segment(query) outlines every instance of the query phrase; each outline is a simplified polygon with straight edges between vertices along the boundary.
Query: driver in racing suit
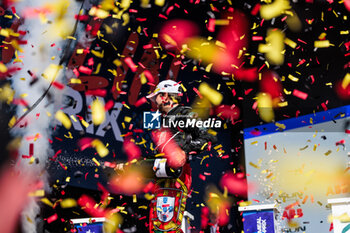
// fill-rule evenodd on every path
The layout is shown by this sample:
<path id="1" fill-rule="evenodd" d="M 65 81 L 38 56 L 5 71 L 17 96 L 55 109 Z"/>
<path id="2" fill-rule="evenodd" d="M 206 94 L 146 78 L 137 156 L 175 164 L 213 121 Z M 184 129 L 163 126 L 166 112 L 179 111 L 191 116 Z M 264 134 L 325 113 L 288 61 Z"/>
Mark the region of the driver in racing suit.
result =
<path id="1" fill-rule="evenodd" d="M 181 162 L 181 167 L 175 167 L 169 166 L 167 159 L 157 157 L 153 163 L 153 170 L 156 182 L 154 192 L 155 198 L 151 201 L 150 208 L 150 214 L 149 218 L 150 224 L 149 231 L 158 233 L 162 232 L 173 233 L 179 233 L 184 231 L 180 227 L 183 220 L 183 216 L 189 192 L 191 189 L 192 178 L 191 173 L 190 160 L 193 156 L 206 150 L 210 150 L 212 144 L 216 143 L 217 139 L 204 128 L 190 127 L 181 127 L 178 126 L 169 128 L 170 133 L 170 137 L 165 137 L 165 141 L 158 140 L 158 145 L 155 146 L 158 153 L 163 153 L 165 148 L 169 142 L 175 142 L 178 147 L 182 149 L 180 153 L 184 153 L 185 161 Z M 159 111 L 161 112 L 166 124 L 172 121 L 186 120 L 188 118 L 194 118 L 195 114 L 191 111 L 191 107 L 180 105 L 181 95 L 181 86 L 173 80 L 164 80 L 158 84 L 154 92 L 146 97 L 156 104 Z M 163 129 L 159 129 L 158 133 L 162 134 Z"/>

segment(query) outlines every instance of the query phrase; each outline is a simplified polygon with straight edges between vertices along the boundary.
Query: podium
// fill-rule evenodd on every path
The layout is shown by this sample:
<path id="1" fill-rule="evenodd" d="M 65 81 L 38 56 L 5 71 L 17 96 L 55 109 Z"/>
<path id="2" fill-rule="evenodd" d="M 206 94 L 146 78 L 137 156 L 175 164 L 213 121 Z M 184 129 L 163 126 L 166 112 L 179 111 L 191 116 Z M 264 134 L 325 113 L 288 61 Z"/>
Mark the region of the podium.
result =
<path id="1" fill-rule="evenodd" d="M 99 233 L 103 233 L 103 221 L 104 223 L 106 219 L 103 217 L 99 218 L 87 218 L 71 219 L 71 221 L 74 225 L 74 228 L 77 229 L 77 233 L 92 233 L 90 232 Z"/>
<path id="2" fill-rule="evenodd" d="M 277 218 L 277 213 L 278 215 L 276 204 L 266 204 L 262 205 L 252 205 L 244 207 L 239 207 L 238 210 L 243 213 L 243 218 L 244 232 L 247 233 L 278 233 L 277 228 L 276 220 Z"/>
<path id="3" fill-rule="evenodd" d="M 333 219 L 333 223 L 334 233 L 338 233 L 347 232 L 350 230 L 350 198 L 337 198 L 333 199 L 328 199 L 328 204 L 332 205 L 331 206 Z"/>

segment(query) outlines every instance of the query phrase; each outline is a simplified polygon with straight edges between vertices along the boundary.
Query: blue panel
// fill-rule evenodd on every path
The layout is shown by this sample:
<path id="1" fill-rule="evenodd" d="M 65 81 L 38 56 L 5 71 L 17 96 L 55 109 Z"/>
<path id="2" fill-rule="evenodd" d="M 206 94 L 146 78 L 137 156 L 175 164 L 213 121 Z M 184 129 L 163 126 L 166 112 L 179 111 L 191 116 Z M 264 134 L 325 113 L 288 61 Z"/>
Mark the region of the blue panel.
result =
<path id="1" fill-rule="evenodd" d="M 334 120 L 342 118 L 350 117 L 350 105 L 344 106 L 326 111 L 318 112 L 314 114 L 310 114 L 294 118 L 278 121 L 279 124 L 285 125 L 285 129 L 280 129 L 275 123 L 271 123 L 257 126 L 244 129 L 244 139 L 247 139 L 279 132 L 282 132 L 287 130 L 296 129 L 301 127 L 310 126 L 316 124 Z M 312 123 L 310 122 L 310 118 L 312 118 Z"/>

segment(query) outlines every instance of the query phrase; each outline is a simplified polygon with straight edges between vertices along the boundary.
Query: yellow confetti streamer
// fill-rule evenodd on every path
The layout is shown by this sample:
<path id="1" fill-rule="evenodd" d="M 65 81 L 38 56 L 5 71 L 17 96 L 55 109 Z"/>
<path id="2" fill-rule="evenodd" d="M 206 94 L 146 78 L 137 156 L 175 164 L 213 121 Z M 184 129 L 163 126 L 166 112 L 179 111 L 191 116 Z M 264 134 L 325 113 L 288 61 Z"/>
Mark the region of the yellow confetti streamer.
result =
<path id="1" fill-rule="evenodd" d="M 96 50 L 91 50 L 91 53 L 97 57 L 99 58 L 103 58 L 104 56 L 104 49 L 102 52 L 94 51 Z"/>
<path id="2" fill-rule="evenodd" d="M 155 4 L 158 6 L 162 6 L 160 7 L 164 6 L 165 0 L 155 0 Z"/>
<path id="3" fill-rule="evenodd" d="M 328 41 L 330 40 L 324 40 L 320 41 L 315 41 L 314 43 L 314 47 L 317 48 L 326 48 L 331 46 L 330 42 Z"/>
<path id="4" fill-rule="evenodd" d="M 291 8 L 290 4 L 288 0 L 275 0 L 274 2 L 270 4 L 262 5 L 260 8 L 260 13 L 261 17 L 265 19 L 265 20 L 269 20 L 276 17 L 280 16 L 282 14 L 287 10 Z"/>
<path id="5" fill-rule="evenodd" d="M 284 129 L 282 130 L 286 129 L 286 125 L 284 124 L 283 124 L 276 122 L 275 125 L 279 128 Z"/>
<path id="6" fill-rule="evenodd" d="M 285 38 L 284 41 L 284 43 L 291 47 L 291 48 L 295 49 L 297 45 L 297 43 L 296 43 L 290 39 L 289 38 Z"/>
<path id="7" fill-rule="evenodd" d="M 103 105 L 102 102 L 97 99 L 93 101 L 91 105 L 92 117 L 92 121 L 94 125 L 98 125 L 102 124 L 105 120 L 105 110 Z"/>
<path id="8" fill-rule="evenodd" d="M 217 91 L 216 90 L 211 88 L 207 83 L 203 82 L 199 87 L 199 92 L 209 100 L 212 104 L 217 106 L 218 105 L 220 104 L 223 98 L 222 94 Z"/>
<path id="9" fill-rule="evenodd" d="M 60 110 L 56 112 L 55 117 L 57 120 L 61 122 L 66 129 L 70 129 L 72 125 L 72 124 L 69 118 L 63 111 Z"/>
<path id="10" fill-rule="evenodd" d="M 8 70 L 6 66 L 7 65 L 4 65 L 1 61 L 0 64 L 0 72 L 2 73 L 6 73 Z"/>
<path id="11" fill-rule="evenodd" d="M 296 77 L 290 74 L 289 73 L 288 78 L 294 82 L 298 82 L 299 80 L 300 79 Z"/>
<path id="12" fill-rule="evenodd" d="M 291 11 L 292 15 L 289 15 L 286 20 L 286 22 L 288 26 L 291 30 L 291 31 L 296 32 L 300 31 L 302 28 L 302 23 L 296 13 L 297 12 Z"/>
<path id="13" fill-rule="evenodd" d="M 10 84 L 7 84 L 3 85 L 0 89 L 0 101 L 7 102 L 5 103 L 10 104 L 13 100 L 15 93 L 15 91 L 11 88 Z"/>
<path id="14" fill-rule="evenodd" d="M 262 120 L 266 122 L 271 122 L 274 118 L 274 112 L 272 107 L 273 105 L 272 99 L 270 95 L 266 93 L 259 93 L 258 96 L 258 103 L 259 115 Z"/>
<path id="15" fill-rule="evenodd" d="M 100 165 L 99 161 L 95 158 L 93 156 L 92 160 L 97 166 L 101 166 Z"/>
<path id="16" fill-rule="evenodd" d="M 341 85 L 343 89 L 346 89 L 350 82 L 350 73 L 347 73 L 344 78 Z"/>
<path id="17" fill-rule="evenodd" d="M 332 153 L 331 149 L 330 151 L 329 149 L 324 155 L 328 156 L 328 155 Z"/>
<path id="18" fill-rule="evenodd" d="M 128 13 L 126 13 L 122 15 L 122 16 L 124 23 L 123 21 L 122 26 L 126 26 L 129 22 L 130 21 L 130 17 Z"/>
<path id="19" fill-rule="evenodd" d="M 142 8 L 146 8 L 150 7 L 149 0 L 141 0 L 141 6 Z"/>
<path id="20" fill-rule="evenodd" d="M 125 116 L 124 119 L 124 121 L 129 123 L 132 119 L 131 117 Z"/>
<path id="21" fill-rule="evenodd" d="M 102 158 L 108 155 L 109 153 L 109 151 L 101 141 L 97 139 L 96 139 L 92 141 L 91 146 L 93 146 L 96 150 L 100 157 L 102 157 Z"/>
<path id="22" fill-rule="evenodd" d="M 75 200 L 71 198 L 66 198 L 68 199 L 65 199 L 60 202 L 60 206 L 63 208 L 71 208 L 77 206 L 77 204 L 76 200 Z"/>
<path id="23" fill-rule="evenodd" d="M 28 196 L 33 197 L 41 197 L 45 196 L 45 191 L 43 190 L 37 190 L 33 192 L 30 192 L 28 195 Z"/>
<path id="24" fill-rule="evenodd" d="M 118 213 L 113 213 L 106 217 L 106 220 L 103 224 L 103 232 L 108 233 L 115 233 L 119 227 L 123 220 L 120 214 Z M 126 211 L 122 211 L 120 212 L 124 212 Z"/>
<path id="25" fill-rule="evenodd" d="M 284 60 L 284 54 L 282 53 L 284 49 L 284 34 L 281 30 L 273 29 L 269 29 L 267 33 L 267 35 L 266 40 L 267 44 L 259 44 L 258 50 L 262 53 L 265 53 L 266 58 L 269 62 L 270 63 L 275 65 L 279 65 L 283 64 Z"/>
<path id="26" fill-rule="evenodd" d="M 257 169 L 259 169 L 261 168 L 257 165 L 251 162 L 249 162 L 249 165 Z"/>
<path id="27" fill-rule="evenodd" d="M 41 198 L 41 202 L 42 202 L 47 205 L 51 207 L 53 207 L 53 205 L 51 201 L 49 199 L 45 198 Z"/>
<path id="28" fill-rule="evenodd" d="M 14 115 L 10 120 L 8 124 L 8 125 L 11 129 L 16 122 L 16 118 Z"/>

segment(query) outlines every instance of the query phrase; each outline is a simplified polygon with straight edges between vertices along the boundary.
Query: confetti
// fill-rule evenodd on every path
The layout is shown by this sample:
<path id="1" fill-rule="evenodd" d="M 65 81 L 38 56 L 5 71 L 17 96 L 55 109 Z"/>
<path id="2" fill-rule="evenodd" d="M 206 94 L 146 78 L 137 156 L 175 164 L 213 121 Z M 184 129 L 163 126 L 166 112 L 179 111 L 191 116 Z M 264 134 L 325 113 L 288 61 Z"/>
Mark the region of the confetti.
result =
<path id="1" fill-rule="evenodd" d="M 77 206 L 77 204 L 76 200 L 75 200 L 71 198 L 66 198 L 68 199 L 65 199 L 60 202 L 60 206 L 63 208 L 71 208 Z"/>
<path id="2" fill-rule="evenodd" d="M 204 96 L 214 105 L 219 105 L 221 102 L 223 98 L 222 94 L 218 92 L 214 89 L 211 88 L 207 83 L 203 82 L 199 87 L 199 92 Z"/>
<path id="3" fill-rule="evenodd" d="M 61 122 L 66 129 L 70 129 L 72 125 L 71 120 L 69 118 L 63 111 L 60 110 L 56 112 L 55 117 L 57 120 Z"/>
<path id="4" fill-rule="evenodd" d="M 105 109 L 101 101 L 97 99 L 93 101 L 91 105 L 92 117 L 92 121 L 94 125 L 98 125 L 102 124 L 105 120 L 106 116 L 105 115 Z"/>
<path id="5" fill-rule="evenodd" d="M 330 42 L 328 40 L 324 40 L 322 41 L 315 41 L 314 43 L 314 47 L 317 48 L 326 48 L 331 46 Z"/>
<path id="6" fill-rule="evenodd" d="M 79 206 L 83 207 L 83 210 L 88 214 L 91 216 L 96 217 L 105 217 L 106 215 L 106 210 L 103 209 L 99 207 L 95 207 L 96 205 L 96 203 L 93 198 L 90 197 L 84 194 L 79 198 L 77 202 Z"/>
<path id="7" fill-rule="evenodd" d="M 133 61 L 130 57 L 128 57 L 124 59 L 124 61 L 132 71 L 132 72 L 136 72 L 137 68 L 137 67 Z"/>
<path id="8" fill-rule="evenodd" d="M 276 0 L 272 3 L 260 6 L 260 13 L 261 17 L 267 20 L 277 17 L 284 13 L 287 10 L 291 8 L 291 7 L 288 0 Z"/>
<path id="9" fill-rule="evenodd" d="M 139 171 L 134 170 L 130 169 L 126 169 L 123 173 L 114 177 L 111 178 L 109 182 L 110 182 L 110 187 L 114 192 L 119 193 L 127 194 L 129 195 L 141 193 L 144 188 L 146 184 L 145 184 L 143 176 L 141 172 Z"/>
<path id="10" fill-rule="evenodd" d="M 105 157 L 109 154 L 109 150 L 106 147 L 100 140 L 96 139 L 95 139 L 91 142 L 91 146 L 95 148 L 100 157 L 104 158 Z"/>
<path id="11" fill-rule="evenodd" d="M 308 96 L 308 94 L 304 92 L 300 91 L 296 89 L 293 90 L 293 95 L 301 99 L 306 100 Z"/>
<path id="12" fill-rule="evenodd" d="M 164 157 L 167 159 L 167 163 L 170 167 L 175 169 L 181 167 L 185 164 L 186 160 L 186 155 L 184 151 L 180 148 L 172 138 L 171 134 L 168 130 L 167 132 L 164 128 L 164 131 L 157 131 L 159 132 L 153 131 L 152 134 L 152 138 L 155 143 L 159 149 L 158 148 L 159 152 L 164 153 Z"/>
<path id="13" fill-rule="evenodd" d="M 258 96 L 258 105 L 259 115 L 262 120 L 266 122 L 271 122 L 274 118 L 274 116 L 273 105 L 271 96 L 267 93 L 259 93 Z"/>
<path id="14" fill-rule="evenodd" d="M 283 64 L 284 60 L 284 55 L 282 52 L 284 49 L 284 32 L 283 34 L 281 30 L 272 29 L 267 30 L 267 35 L 266 40 L 267 44 L 260 44 L 258 49 L 260 53 L 265 53 L 266 59 L 272 64 L 279 65 Z"/>
<path id="15" fill-rule="evenodd" d="M 222 177 L 220 181 L 220 185 L 223 189 L 225 187 L 230 193 L 244 197 L 248 196 L 247 195 L 247 192 L 248 186 L 247 182 L 242 173 L 235 173 L 237 174 L 229 173 L 225 173 Z"/>
<path id="16" fill-rule="evenodd" d="M 123 145 L 123 149 L 127 155 L 128 157 L 128 161 L 133 161 L 131 160 L 137 159 L 141 157 L 141 151 L 139 147 L 135 145 L 135 143 L 130 139 L 128 138 L 124 140 Z"/>

